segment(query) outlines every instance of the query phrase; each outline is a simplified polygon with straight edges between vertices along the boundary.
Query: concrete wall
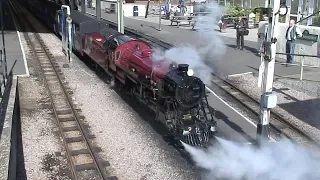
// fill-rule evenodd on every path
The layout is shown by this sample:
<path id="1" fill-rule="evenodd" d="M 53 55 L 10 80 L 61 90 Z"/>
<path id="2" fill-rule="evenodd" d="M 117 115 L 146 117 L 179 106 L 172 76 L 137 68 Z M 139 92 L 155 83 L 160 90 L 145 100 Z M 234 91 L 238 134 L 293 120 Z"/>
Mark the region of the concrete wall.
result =
<path id="1" fill-rule="evenodd" d="M 19 98 L 17 90 L 17 77 L 13 77 L 11 73 L 8 79 L 8 83 L 5 91 L 3 97 L 2 101 L 0 105 L 1 109 L 1 118 L 4 118 L 3 127 L 0 136 L 0 180 L 16 179 L 17 155 L 17 124 L 20 119 Z"/>
<path id="2" fill-rule="evenodd" d="M 318 37 L 318 42 L 314 42 L 303 40 L 297 39 L 296 43 L 295 54 L 314 55 L 316 56 L 318 51 L 318 46 L 320 46 L 319 42 L 319 38 Z M 277 52 L 280 53 L 285 53 L 286 40 L 285 37 L 286 31 L 288 27 L 288 24 L 284 23 L 279 23 L 278 31 L 278 35 Z M 320 58 L 315 57 L 311 57 L 295 56 L 294 58 L 294 62 L 297 63 L 301 63 L 301 60 L 304 59 L 304 65 L 320 66 Z M 297 25 L 298 28 L 303 32 L 304 30 L 308 30 L 310 34 L 314 34 L 320 36 L 320 27 Z M 268 25 L 267 22 L 264 21 L 259 23 L 259 28 L 258 33 L 263 33 L 265 29 Z M 258 51 L 262 40 L 258 38 L 257 43 L 257 49 Z M 277 58 L 286 59 L 286 55 L 276 55 Z"/>

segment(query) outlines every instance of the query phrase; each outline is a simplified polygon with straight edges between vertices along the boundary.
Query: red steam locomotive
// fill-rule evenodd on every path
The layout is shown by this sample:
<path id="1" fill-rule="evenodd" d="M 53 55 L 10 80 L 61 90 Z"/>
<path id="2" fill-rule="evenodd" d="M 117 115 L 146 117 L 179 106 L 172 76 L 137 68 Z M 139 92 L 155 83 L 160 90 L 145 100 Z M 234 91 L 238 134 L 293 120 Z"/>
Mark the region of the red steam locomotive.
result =
<path id="1" fill-rule="evenodd" d="M 164 124 L 175 138 L 180 140 L 188 144 L 200 146 L 206 144 L 213 137 L 217 125 L 213 114 L 213 110 L 209 107 L 205 91 L 205 84 L 197 77 L 193 76 L 193 71 L 189 69 L 188 64 L 177 64 L 164 59 L 155 61 L 152 56 L 154 51 L 147 43 L 122 34 L 113 29 L 109 28 L 101 21 L 89 19 L 86 17 L 81 18 L 82 14 L 76 11 L 72 11 L 71 17 L 73 21 L 74 32 L 73 37 L 73 48 L 83 56 L 87 56 L 94 62 L 95 66 L 101 68 L 112 77 L 113 80 L 117 80 L 122 86 L 130 91 L 140 102 L 148 107 L 156 113 L 156 119 Z M 165 118 L 159 118 L 160 113 L 164 114 Z"/>

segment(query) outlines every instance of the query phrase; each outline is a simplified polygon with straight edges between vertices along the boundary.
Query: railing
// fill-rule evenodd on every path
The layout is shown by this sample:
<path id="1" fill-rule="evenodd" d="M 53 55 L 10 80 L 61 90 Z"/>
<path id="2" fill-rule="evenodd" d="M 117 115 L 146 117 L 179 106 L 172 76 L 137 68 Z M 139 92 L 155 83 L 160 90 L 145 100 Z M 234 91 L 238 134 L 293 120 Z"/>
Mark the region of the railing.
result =
<path id="1" fill-rule="evenodd" d="M 5 53 L 2 53 L 5 51 L 1 50 L 0 51 L 0 98 L 2 98 L 6 87 L 7 87 L 8 76 L 7 73 L 7 66 Z"/>
<path id="2" fill-rule="evenodd" d="M 0 155 L 1 153 L 0 160 L 0 180 L 12 179 L 16 179 L 17 157 L 17 137 L 18 129 L 17 129 L 20 118 L 19 100 L 17 82 L 17 77 L 12 75 L 12 70 L 8 76 L 7 82 L 0 105 L 1 112 L 0 117 Z"/>
<path id="3" fill-rule="evenodd" d="M 283 64 L 296 66 L 300 66 L 300 80 L 304 79 L 303 78 L 303 75 L 304 67 L 317 68 L 319 68 L 319 66 L 312 66 L 306 65 L 304 64 L 304 60 L 303 57 L 300 63 L 300 64 L 291 63 L 293 64 L 287 63 L 277 63 L 279 64 Z M 315 57 L 319 58 L 320 56 L 310 55 L 302 54 L 298 54 L 282 53 L 277 53 L 275 54 L 284 55 L 292 55 L 296 56 L 309 57 Z"/>

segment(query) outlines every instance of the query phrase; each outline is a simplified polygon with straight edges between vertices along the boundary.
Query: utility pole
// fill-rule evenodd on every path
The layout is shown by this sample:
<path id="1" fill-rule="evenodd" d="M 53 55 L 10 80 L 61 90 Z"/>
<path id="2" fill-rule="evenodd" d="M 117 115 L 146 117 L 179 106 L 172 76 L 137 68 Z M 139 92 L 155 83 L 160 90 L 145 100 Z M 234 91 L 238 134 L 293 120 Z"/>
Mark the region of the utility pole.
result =
<path id="1" fill-rule="evenodd" d="M 85 0 L 81 0 L 81 11 L 84 15 L 86 12 L 86 7 Z"/>
<path id="2" fill-rule="evenodd" d="M 96 18 L 97 20 L 101 20 L 101 0 L 96 0 Z"/>
<path id="3" fill-rule="evenodd" d="M 162 13 L 161 15 L 162 11 L 161 6 L 161 1 L 159 0 L 159 20 L 158 31 L 161 31 L 161 23 Z"/>
<path id="4" fill-rule="evenodd" d="M 269 0 L 265 0 L 265 6 L 263 7 L 268 8 L 269 6 Z"/>
<path id="5" fill-rule="evenodd" d="M 272 92 L 273 87 L 274 69 L 276 52 L 277 36 L 277 30 L 279 21 L 280 7 L 280 0 L 274 0 L 273 5 L 269 0 L 268 3 L 267 13 L 268 15 L 268 27 L 267 36 L 264 42 L 264 53 L 262 53 L 263 59 L 262 63 L 259 70 L 259 75 L 262 81 L 262 85 L 261 90 L 262 91 L 261 100 L 260 120 L 257 127 L 257 140 L 259 145 L 269 140 L 269 132 L 270 114 L 270 110 L 276 106 L 277 100 L 277 96 Z"/>
<path id="6" fill-rule="evenodd" d="M 118 32 L 123 33 L 124 33 L 124 24 L 123 20 L 124 22 L 123 5 L 123 0 L 118 0 L 117 2 L 117 6 L 118 12 L 117 12 L 118 28 Z"/>

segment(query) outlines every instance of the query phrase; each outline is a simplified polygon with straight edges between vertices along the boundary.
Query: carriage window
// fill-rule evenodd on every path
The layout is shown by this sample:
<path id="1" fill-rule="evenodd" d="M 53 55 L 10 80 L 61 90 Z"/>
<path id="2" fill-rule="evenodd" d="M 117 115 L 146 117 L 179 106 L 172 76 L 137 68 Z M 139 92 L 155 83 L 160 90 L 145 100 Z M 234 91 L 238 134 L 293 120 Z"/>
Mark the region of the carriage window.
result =
<path id="1" fill-rule="evenodd" d="M 110 43 L 110 47 L 109 45 L 110 50 L 115 50 L 118 46 L 117 42 L 115 40 L 111 40 Z"/>
<path id="2" fill-rule="evenodd" d="M 120 51 L 116 52 L 115 60 L 116 59 L 117 61 L 120 55 Z"/>

